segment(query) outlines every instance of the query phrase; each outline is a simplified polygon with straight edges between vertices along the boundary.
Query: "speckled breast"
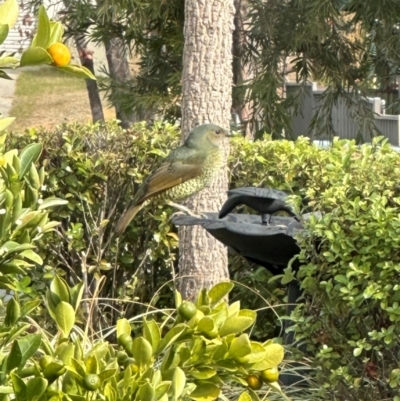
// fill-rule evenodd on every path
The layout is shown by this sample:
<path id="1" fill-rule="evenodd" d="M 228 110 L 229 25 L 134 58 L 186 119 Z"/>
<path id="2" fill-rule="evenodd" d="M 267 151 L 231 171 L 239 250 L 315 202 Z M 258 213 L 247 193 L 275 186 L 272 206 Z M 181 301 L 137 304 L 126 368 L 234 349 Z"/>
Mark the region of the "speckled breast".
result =
<path id="1" fill-rule="evenodd" d="M 203 166 L 201 175 L 195 178 L 185 182 L 168 190 L 161 195 L 158 199 L 166 201 L 179 201 L 183 200 L 192 195 L 198 192 L 208 185 L 210 185 L 213 180 L 222 166 L 222 155 L 219 150 L 209 155 L 206 161 Z"/>

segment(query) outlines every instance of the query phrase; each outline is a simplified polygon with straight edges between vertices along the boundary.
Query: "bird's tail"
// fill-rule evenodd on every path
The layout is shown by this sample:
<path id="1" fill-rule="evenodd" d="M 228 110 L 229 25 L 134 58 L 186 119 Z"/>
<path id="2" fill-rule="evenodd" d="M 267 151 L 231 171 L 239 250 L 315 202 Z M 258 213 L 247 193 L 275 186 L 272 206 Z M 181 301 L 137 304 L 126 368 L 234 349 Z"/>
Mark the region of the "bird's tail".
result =
<path id="1" fill-rule="evenodd" d="M 143 208 L 143 203 L 139 204 L 130 206 L 121 217 L 118 222 L 115 229 L 115 233 L 118 237 L 119 236 L 124 232 L 126 228 L 139 211 Z"/>

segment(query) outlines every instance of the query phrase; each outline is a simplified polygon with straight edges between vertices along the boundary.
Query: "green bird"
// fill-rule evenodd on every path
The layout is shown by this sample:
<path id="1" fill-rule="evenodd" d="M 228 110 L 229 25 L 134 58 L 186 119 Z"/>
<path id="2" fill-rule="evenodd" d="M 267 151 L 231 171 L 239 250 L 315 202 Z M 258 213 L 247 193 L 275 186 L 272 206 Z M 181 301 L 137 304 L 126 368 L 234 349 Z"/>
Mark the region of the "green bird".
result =
<path id="1" fill-rule="evenodd" d="M 117 223 L 115 231 L 117 236 L 121 235 L 132 220 L 141 209 L 152 200 L 165 203 L 188 212 L 185 208 L 172 202 L 181 201 L 198 192 L 205 187 L 209 186 L 223 164 L 223 156 L 224 138 L 230 136 L 228 131 L 214 124 L 206 124 L 196 127 L 189 135 L 183 145 L 175 149 L 163 160 L 159 166 L 143 183 L 139 188 L 128 208 Z"/>

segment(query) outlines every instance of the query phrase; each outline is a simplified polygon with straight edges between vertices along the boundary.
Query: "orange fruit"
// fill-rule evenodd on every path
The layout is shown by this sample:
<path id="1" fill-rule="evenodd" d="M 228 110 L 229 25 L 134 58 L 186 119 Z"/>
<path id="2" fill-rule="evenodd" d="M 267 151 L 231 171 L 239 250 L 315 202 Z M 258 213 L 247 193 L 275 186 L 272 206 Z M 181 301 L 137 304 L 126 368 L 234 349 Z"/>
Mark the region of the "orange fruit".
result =
<path id="1" fill-rule="evenodd" d="M 53 60 L 55 65 L 60 67 L 68 65 L 71 59 L 71 54 L 68 48 L 68 47 L 61 43 L 57 42 L 51 45 L 47 50 Z"/>
<path id="2" fill-rule="evenodd" d="M 279 377 L 279 372 L 277 367 L 272 367 L 274 368 L 267 369 L 261 372 L 260 377 L 267 383 L 272 383 L 277 381 Z"/>
<path id="3" fill-rule="evenodd" d="M 250 389 L 254 390 L 258 390 L 261 389 L 262 385 L 262 381 L 261 380 L 258 376 L 254 375 L 249 375 L 246 379 L 247 382 Z"/>

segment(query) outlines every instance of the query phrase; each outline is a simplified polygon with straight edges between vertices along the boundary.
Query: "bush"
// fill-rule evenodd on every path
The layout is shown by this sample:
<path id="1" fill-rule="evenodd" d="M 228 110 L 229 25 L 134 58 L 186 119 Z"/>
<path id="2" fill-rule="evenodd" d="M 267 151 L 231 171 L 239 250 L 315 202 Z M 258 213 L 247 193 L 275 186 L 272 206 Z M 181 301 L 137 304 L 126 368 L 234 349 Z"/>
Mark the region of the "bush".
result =
<path id="1" fill-rule="evenodd" d="M 240 140 L 241 146 L 233 148 L 232 159 L 240 158 L 241 162 L 232 169 L 232 181 L 235 186 L 250 185 L 263 185 L 293 191 L 292 203 L 303 211 L 321 211 L 324 216 L 312 218 L 307 224 L 307 233 L 300 239 L 301 249 L 300 259 L 303 265 L 298 274 L 305 296 L 305 303 L 299 305 L 294 315 L 297 340 L 307 348 L 307 354 L 313 356 L 313 363 L 320 385 L 321 399 L 350 400 L 372 400 L 397 399 L 400 382 L 398 359 L 400 349 L 398 344 L 400 311 L 398 307 L 400 296 L 398 284 L 400 277 L 399 237 L 400 229 L 400 188 L 398 181 L 400 170 L 400 155 L 384 140 L 375 140 L 372 145 L 357 146 L 353 141 L 335 140 L 331 148 L 324 150 L 309 146 L 307 139 L 301 139 L 294 143 L 283 141 L 262 141 L 250 144 Z M 288 268 L 285 279 L 290 278 L 292 272 Z"/>
<path id="2" fill-rule="evenodd" d="M 122 399 L 141 400 L 213 400 L 227 391 L 241 400 L 260 400 L 253 390 L 255 381 L 259 390 L 263 384 L 261 377 L 264 371 L 276 371 L 283 358 L 283 347 L 270 340 L 264 343 L 252 341 L 244 331 L 254 325 L 256 312 L 240 308 L 240 301 L 230 305 L 223 301 L 232 289 L 232 283 L 220 283 L 211 289 L 200 292 L 195 304 L 183 303 L 178 292 L 174 294 L 177 309 L 157 309 L 147 304 L 145 313 L 130 319 L 141 326 L 140 333 L 132 335 L 132 325 L 127 319 L 119 319 L 115 328 L 119 347 L 105 340 L 115 331 L 108 326 L 102 331 L 96 331 L 99 323 L 92 317 L 98 298 L 81 300 L 88 295 L 88 280 L 79 281 L 75 286 L 69 286 L 65 280 L 56 274 L 48 287 L 41 288 L 46 303 L 39 318 L 37 310 L 42 306 L 39 295 L 28 286 L 27 268 L 35 265 L 47 270 L 40 255 L 33 250 L 37 248 L 51 260 L 46 244 L 56 240 L 48 236 L 59 223 L 48 221 L 48 207 L 63 207 L 67 201 L 53 197 L 43 199 L 42 194 L 46 181 L 43 167 L 38 171 L 34 165 L 42 151 L 42 144 L 30 144 L 20 152 L 14 148 L 4 153 L 4 143 L 0 143 L 0 203 L 2 207 L 0 214 L 1 287 L 12 290 L 13 294 L 0 314 L 0 400 L 16 399 L 22 401 L 82 401 L 92 398 L 113 401 Z M 99 188 L 89 179 L 97 173 L 80 168 L 73 177 L 82 180 L 69 180 L 67 175 L 60 174 L 61 168 L 55 164 L 54 172 L 58 172 L 60 180 L 52 183 L 51 175 L 48 180 L 51 188 L 56 188 L 56 183 L 68 184 L 82 200 L 81 191 L 86 185 L 80 174 L 87 177 L 95 192 Z M 276 376 L 274 382 L 266 381 L 264 391 L 282 394 Z M 93 235 L 83 257 L 86 262 L 97 236 Z M 84 213 L 84 208 L 72 202 L 73 212 Z M 118 168 L 109 163 L 110 173 L 117 175 Z M 77 250 L 73 236 L 68 237 L 73 249 Z M 65 262 L 65 256 L 55 254 L 52 259 L 57 262 L 57 255 Z M 69 152 L 73 160 L 80 160 L 74 152 Z M 107 227 L 103 217 L 99 222 L 100 227 Z M 46 317 L 52 319 L 53 324 L 45 325 Z M 61 158 L 61 165 L 69 173 L 67 166 Z M 59 144 L 68 148 L 69 141 Z M 49 166 L 44 155 L 43 164 Z M 66 216 L 74 220 L 74 213 Z M 32 300 L 23 299 L 28 294 Z"/>
<path id="3" fill-rule="evenodd" d="M 252 185 L 269 186 L 287 191 L 292 194 L 291 201 L 300 212 L 321 211 L 324 216 L 307 221 L 307 234 L 300 239 L 302 247 L 300 258 L 304 264 L 297 276 L 305 292 L 305 303 L 298 306 L 294 314 L 296 337 L 305 345 L 315 367 L 321 398 L 376 400 L 394 397 L 398 390 L 397 340 L 398 334 L 397 319 L 399 266 L 397 253 L 399 188 L 396 184 L 400 165 L 399 155 L 384 141 L 376 141 L 371 145 L 356 146 L 354 142 L 336 140 L 330 149 L 318 149 L 303 137 L 295 142 L 266 139 L 252 143 L 236 137 L 232 141 L 230 161 L 231 185 L 235 187 Z M 114 125 L 100 126 L 65 126 L 53 133 L 34 131 L 11 139 L 22 146 L 34 140 L 43 141 L 46 152 L 41 160 L 50 173 L 47 194 L 70 200 L 68 206 L 60 206 L 54 215 L 62 221 L 61 229 L 41 248 L 40 256 L 63 273 L 68 281 L 76 284 L 81 277 L 93 295 L 101 286 L 105 275 L 108 279 L 100 294 L 109 299 L 114 296 L 120 301 L 134 298 L 137 303 L 128 307 L 121 303 L 121 311 L 131 316 L 143 311 L 139 301 L 150 301 L 159 307 L 173 305 L 169 291 L 160 291 L 152 301 L 154 290 L 167 282 L 166 289 L 177 259 L 177 239 L 175 229 L 169 222 L 171 208 L 150 206 L 135 219 L 117 245 L 109 238 L 116 212 L 121 212 L 129 201 L 131 194 L 157 162 L 179 143 L 179 134 L 173 126 L 157 125 L 151 130 L 140 124 L 125 132 Z M 257 285 L 264 297 L 276 304 L 282 304 L 283 286 L 262 269 L 252 269 L 237 258 L 233 258 L 231 266 L 232 275 L 250 286 Z M 276 328 L 276 316 L 270 310 L 263 312 L 254 332 L 258 338 L 269 338 Z M 265 307 L 265 303 L 244 288 L 233 290 L 232 298 L 241 299 L 244 307 L 253 308 Z M 112 307 L 101 306 L 106 323 L 114 319 Z M 287 269 L 284 280 L 290 280 L 293 274 Z M 142 331 L 139 323 L 133 330 Z"/>

